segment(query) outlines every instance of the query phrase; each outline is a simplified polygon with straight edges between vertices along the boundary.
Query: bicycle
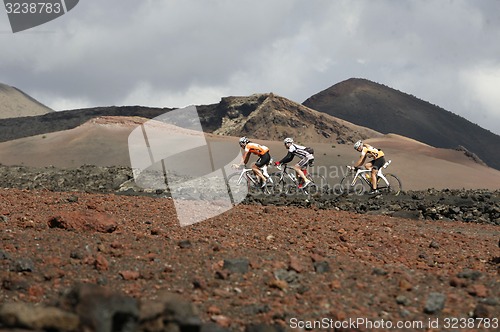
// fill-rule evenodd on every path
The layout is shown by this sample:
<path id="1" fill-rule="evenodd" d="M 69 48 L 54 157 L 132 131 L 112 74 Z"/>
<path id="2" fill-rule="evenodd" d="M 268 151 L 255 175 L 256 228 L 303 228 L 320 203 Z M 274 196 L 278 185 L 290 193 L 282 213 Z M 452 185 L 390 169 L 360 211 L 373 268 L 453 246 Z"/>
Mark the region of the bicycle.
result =
<path id="1" fill-rule="evenodd" d="M 352 166 L 347 166 L 348 174 L 340 181 L 340 193 L 352 193 L 360 195 L 364 192 L 370 191 L 372 187 L 371 170 L 356 168 Z M 387 168 L 391 164 L 392 160 L 388 160 L 377 172 L 377 189 L 382 193 L 387 193 L 395 196 L 399 195 L 402 189 L 402 183 L 396 175 L 388 173 L 384 175 L 382 170 Z"/>
<path id="2" fill-rule="evenodd" d="M 272 194 L 272 181 L 267 171 L 267 165 L 260 168 L 263 174 L 267 179 L 266 185 L 263 187 L 261 186 L 260 179 L 257 178 L 252 169 L 245 166 L 242 167 L 240 172 L 236 172 L 228 176 L 227 181 L 228 186 L 234 191 L 235 189 L 237 192 L 239 187 L 243 191 L 245 187 L 248 193 L 253 194 L 258 194 L 262 193 L 268 195 Z"/>
<path id="3" fill-rule="evenodd" d="M 281 171 L 270 174 L 271 183 L 273 184 L 272 189 L 274 194 L 284 194 L 288 195 L 295 194 L 302 191 L 304 194 L 316 196 L 328 191 L 328 185 L 325 177 L 316 173 L 311 173 L 307 171 L 307 168 L 303 170 L 306 178 L 312 182 L 305 188 L 302 187 L 302 179 L 296 177 L 294 169 L 286 164 L 282 164 L 282 166 L 275 166 Z"/>

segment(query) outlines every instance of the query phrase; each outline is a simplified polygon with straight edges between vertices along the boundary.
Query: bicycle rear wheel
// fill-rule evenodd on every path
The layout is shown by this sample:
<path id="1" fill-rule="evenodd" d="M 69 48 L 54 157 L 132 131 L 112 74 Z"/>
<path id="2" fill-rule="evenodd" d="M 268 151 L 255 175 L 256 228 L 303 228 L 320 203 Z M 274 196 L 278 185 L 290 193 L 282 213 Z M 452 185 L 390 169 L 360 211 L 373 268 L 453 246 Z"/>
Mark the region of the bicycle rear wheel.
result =
<path id="1" fill-rule="evenodd" d="M 366 191 L 368 190 L 367 185 L 363 182 L 361 178 L 359 177 L 356 178 L 356 181 L 353 185 L 354 177 L 355 179 L 355 174 L 348 174 L 341 180 L 340 185 L 340 193 L 343 194 L 350 194 L 361 195 Z"/>
<path id="2" fill-rule="evenodd" d="M 277 172 L 275 173 L 270 174 L 270 177 L 268 181 L 268 187 L 272 194 L 276 194 L 278 195 L 282 194 L 286 192 L 286 189 L 285 184 L 283 180 L 281 180 L 281 172 Z"/>
<path id="3" fill-rule="evenodd" d="M 267 196 L 273 195 L 274 193 L 274 179 L 272 179 L 270 175 L 269 176 L 267 179 L 265 186 L 260 188 L 260 192 Z"/>
<path id="4" fill-rule="evenodd" d="M 269 195 L 270 191 L 268 185 L 266 184 L 263 188 L 261 185 L 261 180 L 253 174 L 247 174 L 247 180 L 249 193 L 252 195 L 258 195 L 262 194 Z"/>
<path id="5" fill-rule="evenodd" d="M 385 182 L 385 181 L 380 178 L 378 179 L 377 186 L 379 190 L 379 191 L 396 196 L 398 196 L 402 190 L 402 186 L 401 182 L 396 175 L 392 174 L 384 174 L 389 183 L 388 186 Z"/>

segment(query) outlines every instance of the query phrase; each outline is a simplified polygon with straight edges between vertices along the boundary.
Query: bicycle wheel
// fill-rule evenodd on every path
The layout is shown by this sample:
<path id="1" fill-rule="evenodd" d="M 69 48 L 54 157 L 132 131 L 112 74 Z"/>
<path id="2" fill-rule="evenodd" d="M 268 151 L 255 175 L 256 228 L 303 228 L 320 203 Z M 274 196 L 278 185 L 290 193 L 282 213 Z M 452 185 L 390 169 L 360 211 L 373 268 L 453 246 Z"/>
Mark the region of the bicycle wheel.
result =
<path id="1" fill-rule="evenodd" d="M 251 195 L 256 195 L 265 194 L 269 192 L 267 189 L 267 185 L 263 187 L 261 187 L 261 183 L 259 178 L 258 178 L 253 174 L 248 174 L 247 172 L 247 178 L 248 190 Z"/>
<path id="2" fill-rule="evenodd" d="M 277 179 L 271 178 L 271 175 L 269 175 L 269 176 L 264 187 L 260 187 L 260 181 L 258 184 L 260 192 L 261 193 L 267 196 L 274 195 L 274 190 L 275 180 Z"/>
<path id="3" fill-rule="evenodd" d="M 285 183 L 281 178 L 281 172 L 277 172 L 275 173 L 270 174 L 270 178 L 268 180 L 268 185 L 269 189 L 271 192 L 271 194 L 278 194 L 276 195 L 284 194 L 286 191 Z"/>
<path id="4" fill-rule="evenodd" d="M 320 197 L 323 193 L 321 189 L 316 183 L 312 182 L 305 188 L 301 189 L 305 195 L 307 195 L 309 198 L 314 197 Z"/>
<path id="5" fill-rule="evenodd" d="M 353 183 L 355 175 L 356 174 L 348 174 L 341 180 L 340 185 L 340 193 L 343 194 L 352 194 L 361 195 L 367 190 L 366 185 L 359 176 L 353 186 Z"/>
<path id="6" fill-rule="evenodd" d="M 288 174 L 283 177 L 284 182 L 285 192 L 288 195 L 295 195 L 297 194 L 302 190 L 297 187 L 299 186 L 298 182 L 297 182 L 291 178 L 289 174 Z"/>
<path id="7" fill-rule="evenodd" d="M 246 197 L 249 192 L 249 186 L 247 181 L 246 176 L 243 176 L 240 181 L 240 177 L 241 173 L 237 172 L 232 174 L 228 176 L 227 180 L 227 184 L 229 189 L 229 193 L 232 197 L 233 201 L 240 201 Z"/>
<path id="8" fill-rule="evenodd" d="M 396 175 L 392 174 L 384 174 L 384 175 L 389 183 L 388 186 L 383 179 L 379 178 L 377 184 L 379 191 L 387 193 L 392 195 L 397 196 L 399 195 L 402 189 L 402 185 L 401 182 Z"/>
<path id="9" fill-rule="evenodd" d="M 321 194 L 325 194 L 329 192 L 329 186 L 325 177 L 324 176 L 317 173 L 310 173 L 306 176 L 317 186 L 316 191 L 317 191 Z"/>

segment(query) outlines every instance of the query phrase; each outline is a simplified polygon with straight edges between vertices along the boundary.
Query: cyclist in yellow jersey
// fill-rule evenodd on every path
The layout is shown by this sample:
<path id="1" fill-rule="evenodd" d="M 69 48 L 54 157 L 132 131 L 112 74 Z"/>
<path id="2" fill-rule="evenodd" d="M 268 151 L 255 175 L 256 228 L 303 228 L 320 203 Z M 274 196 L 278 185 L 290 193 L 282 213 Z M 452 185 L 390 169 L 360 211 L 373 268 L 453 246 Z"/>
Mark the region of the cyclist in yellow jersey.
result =
<path id="1" fill-rule="evenodd" d="M 239 146 L 245 150 L 243 155 L 242 162 L 238 165 L 236 164 L 232 166 L 239 167 L 247 164 L 251 154 L 256 154 L 259 158 L 251 167 L 254 173 L 261 181 L 261 185 L 264 186 L 267 180 L 267 179 L 262 173 L 260 169 L 264 166 L 269 164 L 271 160 L 270 152 L 268 147 L 266 146 L 251 142 L 247 137 L 241 137 L 239 141 Z"/>
<path id="2" fill-rule="evenodd" d="M 359 168 L 365 161 L 367 157 L 373 159 L 364 165 L 366 169 L 371 170 L 371 176 L 372 190 L 369 194 L 376 194 L 380 192 L 377 189 L 377 173 L 380 168 L 385 164 L 385 159 L 383 151 L 374 147 L 359 140 L 354 145 L 354 149 L 362 153 L 358 161 L 355 165 L 356 168 Z"/>

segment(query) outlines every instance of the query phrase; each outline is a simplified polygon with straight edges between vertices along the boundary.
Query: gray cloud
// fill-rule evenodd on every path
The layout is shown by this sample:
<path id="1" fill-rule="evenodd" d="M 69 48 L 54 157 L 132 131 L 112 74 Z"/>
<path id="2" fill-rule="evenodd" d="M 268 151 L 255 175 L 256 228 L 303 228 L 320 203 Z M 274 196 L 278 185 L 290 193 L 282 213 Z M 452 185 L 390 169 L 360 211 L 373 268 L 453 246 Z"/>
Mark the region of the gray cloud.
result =
<path id="1" fill-rule="evenodd" d="M 134 104 L 172 107 L 219 102 L 220 97 L 271 91 L 299 102 L 332 85 L 350 77 L 363 77 L 414 95 L 462 116 L 496 133 L 500 133 L 500 116 L 497 111 L 500 80 L 500 2 L 495 0 L 475 2 L 469 1 L 354 1 L 256 0 L 231 1 L 219 0 L 195 1 L 110 0 L 101 2 L 81 1 L 72 11 L 60 18 L 34 29 L 15 34 L 10 33 L 6 13 L 0 12 L 0 42 L 5 46 L 0 54 L 0 82 L 18 87 L 49 106 L 60 109 L 94 106 Z"/>

